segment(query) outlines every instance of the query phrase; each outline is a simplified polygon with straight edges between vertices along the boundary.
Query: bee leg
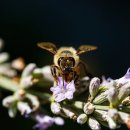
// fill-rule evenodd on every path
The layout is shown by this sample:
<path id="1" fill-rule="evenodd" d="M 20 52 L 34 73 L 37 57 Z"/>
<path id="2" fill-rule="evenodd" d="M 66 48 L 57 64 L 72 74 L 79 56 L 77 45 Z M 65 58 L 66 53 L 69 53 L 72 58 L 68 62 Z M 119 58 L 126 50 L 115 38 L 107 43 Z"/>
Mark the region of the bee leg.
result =
<path id="1" fill-rule="evenodd" d="M 74 70 L 73 74 L 73 78 L 75 83 L 78 81 L 79 77 L 79 76 Z"/>
<path id="2" fill-rule="evenodd" d="M 51 68 L 51 72 L 54 79 L 56 82 L 58 79 L 58 70 L 57 72 L 58 68 L 58 67 L 54 65 L 52 65 Z"/>
<path id="3" fill-rule="evenodd" d="M 83 68 L 86 76 L 90 77 L 88 78 L 93 78 L 93 76 L 87 69 L 87 68 L 86 64 L 82 61 L 81 62 L 80 60 L 79 65 L 82 65 Z"/>

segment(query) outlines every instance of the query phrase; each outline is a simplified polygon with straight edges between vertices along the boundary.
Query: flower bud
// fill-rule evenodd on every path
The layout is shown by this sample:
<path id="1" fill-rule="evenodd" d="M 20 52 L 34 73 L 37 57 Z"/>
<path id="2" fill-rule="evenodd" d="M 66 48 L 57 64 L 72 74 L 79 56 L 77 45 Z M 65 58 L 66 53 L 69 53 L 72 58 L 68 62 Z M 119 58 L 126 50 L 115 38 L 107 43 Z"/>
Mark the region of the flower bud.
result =
<path id="1" fill-rule="evenodd" d="M 51 73 L 51 66 L 47 65 L 49 66 L 45 66 L 41 68 L 38 68 L 34 69 L 33 74 L 38 77 L 39 77 L 39 76 L 44 78 L 45 80 L 50 81 L 54 81 L 54 79 Z"/>
<path id="2" fill-rule="evenodd" d="M 118 112 L 120 117 L 123 122 L 123 123 L 127 124 L 130 118 L 130 114 L 123 112 L 120 111 Z"/>
<path id="3" fill-rule="evenodd" d="M 93 130 L 100 130 L 101 128 L 100 124 L 99 123 L 95 118 L 91 117 L 89 117 L 88 122 L 89 127 Z"/>
<path id="4" fill-rule="evenodd" d="M 119 100 L 120 101 L 121 101 L 127 97 L 130 93 L 130 82 L 129 82 L 120 88 L 118 96 Z"/>
<path id="5" fill-rule="evenodd" d="M 27 88 L 28 88 L 33 85 L 32 76 L 31 75 L 27 77 L 22 77 L 20 83 L 21 88 L 24 88 L 22 89 Z"/>
<path id="6" fill-rule="evenodd" d="M 15 117 L 17 113 L 17 109 L 16 106 L 12 106 L 14 107 L 10 107 L 8 110 L 9 117 L 14 118 Z"/>
<path id="7" fill-rule="evenodd" d="M 35 77 L 38 78 L 43 78 L 42 69 L 40 68 L 36 68 L 35 70 L 34 68 L 33 75 L 34 79 Z"/>
<path id="8" fill-rule="evenodd" d="M 64 125 L 64 120 L 60 117 L 55 117 L 54 119 L 54 123 L 57 125 Z"/>
<path id="9" fill-rule="evenodd" d="M 71 118 L 69 119 L 74 119 L 74 121 L 77 117 L 75 113 L 67 108 L 63 108 L 62 106 L 62 111 L 64 115 L 65 116 Z"/>
<path id="10" fill-rule="evenodd" d="M 109 117 L 110 117 L 115 121 L 117 121 L 119 119 L 119 115 L 117 109 L 109 109 L 108 112 Z"/>
<path id="11" fill-rule="evenodd" d="M 96 77 L 94 78 L 90 81 L 89 90 L 89 92 L 92 98 L 93 97 L 94 98 L 98 92 L 100 84 L 100 79 Z"/>
<path id="12" fill-rule="evenodd" d="M 109 87 L 108 92 L 108 97 L 107 95 L 108 100 L 110 103 L 110 107 L 114 107 L 115 106 L 119 103 L 118 96 L 118 92 L 116 87 L 112 85 L 112 86 Z"/>
<path id="13" fill-rule="evenodd" d="M 13 96 L 9 96 L 5 98 L 4 98 L 2 102 L 3 106 L 8 108 L 14 105 L 15 102 L 17 102 L 17 99 Z"/>
<path id="14" fill-rule="evenodd" d="M 33 71 L 36 67 L 36 64 L 32 63 L 31 63 L 27 65 L 23 71 L 22 76 L 22 77 L 26 77 L 31 75 Z"/>
<path id="15" fill-rule="evenodd" d="M 0 74 L 2 74 L 8 76 L 8 77 L 12 77 L 16 76 L 17 72 L 14 70 L 10 68 L 10 64 L 1 64 L 0 67 Z"/>
<path id="16" fill-rule="evenodd" d="M 22 102 L 18 102 L 17 105 L 18 110 L 20 111 L 22 115 L 26 114 L 30 114 L 32 111 L 28 103 Z"/>
<path id="17" fill-rule="evenodd" d="M 9 54 L 6 52 L 2 52 L 4 53 L 0 53 L 0 63 L 6 62 L 9 58 Z"/>
<path id="18" fill-rule="evenodd" d="M 106 91 L 101 93 L 94 98 L 93 103 L 96 104 L 100 104 L 106 101 L 107 101 L 107 97 L 108 91 L 106 89 Z"/>
<path id="19" fill-rule="evenodd" d="M 23 58 L 20 57 L 12 61 L 11 66 L 15 69 L 19 70 L 23 70 L 25 66 L 25 63 Z"/>
<path id="20" fill-rule="evenodd" d="M 110 129 L 116 129 L 117 125 L 115 121 L 110 117 L 108 115 L 107 121 Z"/>
<path id="21" fill-rule="evenodd" d="M 52 102 L 51 105 L 51 111 L 55 114 L 59 114 L 60 112 L 61 107 L 59 103 L 55 102 Z"/>
<path id="22" fill-rule="evenodd" d="M 77 123 L 82 124 L 86 123 L 87 119 L 88 119 L 87 115 L 83 113 L 84 114 L 80 114 L 77 118 Z"/>
<path id="23" fill-rule="evenodd" d="M 39 108 L 40 104 L 40 103 L 37 97 L 31 94 L 27 94 L 26 97 L 27 98 L 30 100 L 32 107 L 33 111 L 35 111 Z"/>
<path id="24" fill-rule="evenodd" d="M 107 119 L 107 112 L 102 110 L 95 110 L 94 113 L 94 117 L 99 120 L 102 121 L 106 121 Z"/>
<path id="25" fill-rule="evenodd" d="M 42 73 L 45 79 L 50 81 L 54 81 L 54 79 L 51 73 L 51 66 L 44 66 L 41 70 Z"/>
<path id="26" fill-rule="evenodd" d="M 84 111 L 86 114 L 90 114 L 93 113 L 94 109 L 94 105 L 92 103 L 88 102 L 84 105 Z"/>

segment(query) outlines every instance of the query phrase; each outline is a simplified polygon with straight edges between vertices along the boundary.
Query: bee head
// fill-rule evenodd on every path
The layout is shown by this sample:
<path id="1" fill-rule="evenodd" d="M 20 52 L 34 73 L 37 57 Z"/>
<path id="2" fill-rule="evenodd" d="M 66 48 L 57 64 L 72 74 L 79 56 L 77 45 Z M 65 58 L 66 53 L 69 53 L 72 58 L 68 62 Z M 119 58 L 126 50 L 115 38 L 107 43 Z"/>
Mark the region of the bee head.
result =
<path id="1" fill-rule="evenodd" d="M 75 65 L 75 61 L 73 57 L 60 57 L 58 60 L 58 66 L 62 69 L 60 70 L 68 72 L 72 71 L 72 70 Z"/>
<path id="2" fill-rule="evenodd" d="M 70 47 L 64 47 L 60 48 L 54 56 L 54 64 L 60 67 L 62 71 L 64 70 L 68 71 L 73 69 L 71 68 L 73 68 L 78 65 L 79 61 L 79 57 L 76 53 L 76 50 L 74 48 Z"/>

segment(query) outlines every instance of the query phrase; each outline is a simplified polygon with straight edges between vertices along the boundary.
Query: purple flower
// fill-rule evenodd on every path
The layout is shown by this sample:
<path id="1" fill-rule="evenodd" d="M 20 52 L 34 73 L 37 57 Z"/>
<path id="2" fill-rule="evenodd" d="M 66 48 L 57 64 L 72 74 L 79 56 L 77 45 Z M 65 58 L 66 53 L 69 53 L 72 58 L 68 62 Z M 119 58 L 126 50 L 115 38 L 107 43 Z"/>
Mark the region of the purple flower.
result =
<path id="1" fill-rule="evenodd" d="M 113 79 L 109 77 L 110 78 L 105 78 L 105 76 L 102 76 L 102 84 L 101 82 L 100 86 L 108 86 L 108 85 Z"/>
<path id="2" fill-rule="evenodd" d="M 45 130 L 50 127 L 54 124 L 60 125 L 64 125 L 64 120 L 62 118 L 58 117 L 53 118 L 49 116 L 45 115 L 38 114 L 35 116 L 35 120 L 37 121 L 37 124 L 33 127 L 34 129 L 37 128 L 40 130 Z"/>
<path id="3" fill-rule="evenodd" d="M 73 94 L 75 91 L 75 87 L 74 80 L 73 80 L 69 83 L 65 82 L 62 77 L 59 77 L 58 80 L 58 85 L 56 86 L 51 87 L 50 90 L 52 91 L 56 102 L 60 102 L 66 99 L 73 99 Z"/>
<path id="4" fill-rule="evenodd" d="M 54 119 L 52 117 L 40 115 L 36 115 L 36 117 L 35 117 L 37 122 L 39 122 L 33 127 L 34 129 L 37 128 L 40 130 L 45 130 L 49 127 L 51 127 L 54 123 Z"/>
<path id="5" fill-rule="evenodd" d="M 117 83 L 123 85 L 124 85 L 130 81 L 130 69 L 129 67 L 125 75 L 122 77 L 116 80 Z"/>

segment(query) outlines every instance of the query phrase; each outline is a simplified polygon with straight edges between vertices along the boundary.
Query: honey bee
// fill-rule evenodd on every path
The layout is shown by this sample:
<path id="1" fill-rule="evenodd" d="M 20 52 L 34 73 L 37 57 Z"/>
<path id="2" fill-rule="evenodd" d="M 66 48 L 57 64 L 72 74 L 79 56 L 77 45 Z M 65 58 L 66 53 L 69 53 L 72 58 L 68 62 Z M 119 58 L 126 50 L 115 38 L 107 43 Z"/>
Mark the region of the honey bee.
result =
<path id="1" fill-rule="evenodd" d="M 46 50 L 50 52 L 54 55 L 54 65 L 51 66 L 51 72 L 55 80 L 55 81 L 59 81 L 58 80 L 59 75 L 61 77 L 67 82 L 71 82 L 73 79 L 76 84 L 76 81 L 80 78 L 81 70 L 82 68 L 84 72 L 85 72 L 87 76 L 92 76 L 88 72 L 85 65 L 80 59 L 79 55 L 86 52 L 92 51 L 97 49 L 97 47 L 96 46 L 86 45 L 81 45 L 77 50 L 72 47 L 62 47 L 58 49 L 57 49 L 56 45 L 50 42 L 41 42 L 43 43 L 38 43 L 38 46 L 41 48 Z"/>

